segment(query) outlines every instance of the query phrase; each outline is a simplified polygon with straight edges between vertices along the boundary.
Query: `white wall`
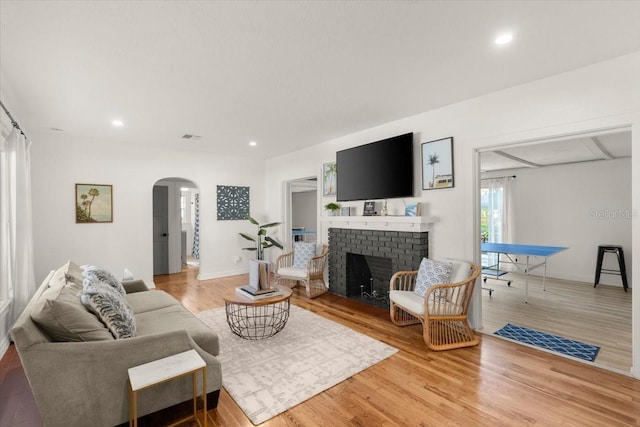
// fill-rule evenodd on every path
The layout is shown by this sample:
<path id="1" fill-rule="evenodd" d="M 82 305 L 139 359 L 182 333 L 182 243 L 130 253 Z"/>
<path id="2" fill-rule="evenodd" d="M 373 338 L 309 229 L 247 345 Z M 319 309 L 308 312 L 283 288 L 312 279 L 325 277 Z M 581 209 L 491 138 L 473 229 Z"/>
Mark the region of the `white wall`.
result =
<path id="1" fill-rule="evenodd" d="M 297 177 L 319 174 L 323 163 L 334 161 L 336 151 L 407 132 L 414 132 L 415 185 L 420 185 L 420 143 L 450 136 L 454 136 L 454 158 L 455 188 L 416 192 L 416 200 L 426 203 L 426 215 L 437 217 L 430 239 L 430 255 L 436 258 L 463 258 L 479 262 L 479 211 L 478 150 L 520 142 L 623 126 L 632 126 L 632 145 L 640 146 L 640 52 L 632 54 L 555 76 L 455 104 L 325 142 L 316 146 L 267 160 L 267 209 L 277 216 L 282 216 L 284 203 L 283 182 Z M 640 377 L 640 294 L 633 293 L 634 315 L 634 374 Z M 640 213 L 640 156 L 634 148 L 632 187 L 632 203 L 635 210 Z M 470 317 L 475 327 L 481 327 L 481 288 L 477 287 Z M 637 217 L 633 221 L 633 251 L 640 254 L 640 225 Z M 635 256 L 632 270 L 640 269 L 640 261 Z M 402 203 L 395 201 L 389 206 L 392 212 Z M 332 199 L 323 198 L 322 205 Z M 635 275 L 634 282 L 640 281 Z"/>
<path id="2" fill-rule="evenodd" d="M 137 276 L 152 284 L 152 187 L 160 179 L 171 177 L 187 179 L 198 185 L 200 192 L 200 246 L 201 258 L 200 277 L 204 279 L 243 273 L 247 271 L 247 252 L 240 249 L 244 244 L 237 232 L 254 230 L 247 221 L 217 221 L 216 206 L 216 185 L 250 186 L 251 212 L 261 221 L 273 220 L 264 213 L 264 162 L 256 160 L 185 151 L 154 149 L 133 144 L 118 144 L 111 141 L 89 141 L 79 138 L 30 132 L 29 136 L 33 140 L 32 159 L 33 210 L 36 278 L 42 279 L 50 269 L 56 268 L 69 259 L 80 264 L 97 264 L 109 269 L 119 277 L 126 266 Z M 113 184 L 113 223 L 95 224 L 75 224 L 74 197 L 75 183 Z M 236 256 L 243 258 L 240 262 L 233 261 Z"/>
<path id="3" fill-rule="evenodd" d="M 614 244 L 623 246 L 629 281 L 631 277 L 632 244 L 631 237 L 631 158 L 624 158 L 555 166 L 501 171 L 483 176 L 517 175 L 516 179 L 510 181 L 513 213 L 511 242 L 568 247 L 569 249 L 548 259 L 547 276 L 562 279 L 593 283 L 595 271 L 598 244 Z M 600 283 L 622 287 L 621 277 L 602 274 Z M 606 255 L 603 267 L 618 269 L 614 255 Z M 534 270 L 533 274 L 541 275 L 543 270 Z"/>

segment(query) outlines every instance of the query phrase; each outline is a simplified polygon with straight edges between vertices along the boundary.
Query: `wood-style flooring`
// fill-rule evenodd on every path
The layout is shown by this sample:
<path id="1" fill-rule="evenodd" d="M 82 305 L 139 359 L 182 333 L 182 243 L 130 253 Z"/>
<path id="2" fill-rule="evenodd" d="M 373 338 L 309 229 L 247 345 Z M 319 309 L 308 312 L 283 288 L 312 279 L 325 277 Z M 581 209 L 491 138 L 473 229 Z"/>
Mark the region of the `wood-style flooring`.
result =
<path id="1" fill-rule="evenodd" d="M 483 332 L 492 333 L 509 323 L 515 324 L 601 347 L 596 359 L 595 363 L 601 366 L 616 369 L 628 373 L 632 365 L 632 289 L 625 293 L 622 287 L 599 285 L 595 288 L 589 283 L 552 279 L 547 278 L 545 292 L 543 290 L 541 277 L 531 276 L 529 280 L 528 302 L 524 303 L 524 278 L 521 274 L 510 273 L 502 277 L 513 281 L 510 287 L 506 282 L 489 278 L 484 286 L 495 290 L 490 297 L 488 290 L 483 290 Z"/>
<path id="2" fill-rule="evenodd" d="M 515 426 L 527 425 L 550 426 L 640 426 L 640 380 L 517 344 L 489 335 L 481 334 L 481 344 L 476 347 L 443 352 L 434 352 L 427 349 L 422 339 L 420 326 L 397 327 L 390 322 L 387 311 L 330 294 L 309 301 L 297 288 L 291 301 L 296 305 L 398 348 L 400 352 L 262 424 L 263 427 L 292 426 Z M 197 269 L 191 268 L 177 275 L 155 277 L 157 287 L 173 295 L 194 312 L 223 306 L 222 293 L 226 290 L 246 283 L 246 275 L 199 282 L 196 278 Z M 223 388 L 218 408 L 209 412 L 209 426 L 253 426 L 247 418 Z M 0 373 L 5 365 L 4 358 L 0 364 Z"/>

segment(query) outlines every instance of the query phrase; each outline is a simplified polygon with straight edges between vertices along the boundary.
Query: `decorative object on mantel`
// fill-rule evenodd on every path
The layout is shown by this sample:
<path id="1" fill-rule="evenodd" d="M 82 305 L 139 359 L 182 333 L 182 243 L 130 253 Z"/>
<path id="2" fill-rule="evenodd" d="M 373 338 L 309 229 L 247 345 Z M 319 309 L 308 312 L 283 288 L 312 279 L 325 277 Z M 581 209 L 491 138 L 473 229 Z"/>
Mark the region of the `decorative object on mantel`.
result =
<path id="1" fill-rule="evenodd" d="M 381 210 L 381 216 L 387 216 L 388 214 L 388 207 L 387 200 L 385 200 L 383 206 Z"/>
<path id="2" fill-rule="evenodd" d="M 331 162 L 329 163 L 323 163 L 323 194 L 326 198 L 326 196 L 336 196 L 337 171 L 336 162 Z"/>
<path id="3" fill-rule="evenodd" d="M 366 216 L 372 216 L 376 215 L 375 208 L 375 202 L 371 201 L 366 201 L 365 203 L 364 201 L 364 206 L 363 215 Z"/>
<path id="4" fill-rule="evenodd" d="M 351 208 L 349 207 L 341 207 L 340 212 L 340 216 L 350 216 L 351 214 Z"/>
<path id="5" fill-rule="evenodd" d="M 328 212 L 330 216 L 335 216 L 337 212 L 341 209 L 341 206 L 339 204 L 332 202 L 329 203 L 324 206 L 324 207 Z"/>
<path id="6" fill-rule="evenodd" d="M 217 220 L 241 220 L 246 219 L 249 214 L 250 208 L 250 187 L 234 186 L 225 186 L 217 185 Z"/>
<path id="7" fill-rule="evenodd" d="M 113 208 L 112 185 L 88 184 L 75 184 L 76 202 L 76 223 L 113 223 Z"/>
<path id="8" fill-rule="evenodd" d="M 242 248 L 243 250 L 256 251 L 256 259 L 260 260 L 264 260 L 264 250 L 274 246 L 283 249 L 283 245 L 279 242 L 271 237 L 267 236 L 268 229 L 282 224 L 279 222 L 275 222 L 261 225 L 253 218 L 247 214 L 246 219 L 251 223 L 258 226 L 257 234 L 257 238 L 244 233 L 238 233 L 245 239 L 255 243 L 255 247 L 250 247 Z"/>
<path id="9" fill-rule="evenodd" d="M 421 203 L 410 203 L 406 205 L 405 210 L 405 216 L 410 216 L 412 217 L 421 216 L 422 212 L 421 205 Z"/>
<path id="10" fill-rule="evenodd" d="M 422 155 L 422 186 L 423 190 L 428 190 L 454 187 L 453 156 L 453 137 L 450 137 L 423 143 L 421 147 Z"/>

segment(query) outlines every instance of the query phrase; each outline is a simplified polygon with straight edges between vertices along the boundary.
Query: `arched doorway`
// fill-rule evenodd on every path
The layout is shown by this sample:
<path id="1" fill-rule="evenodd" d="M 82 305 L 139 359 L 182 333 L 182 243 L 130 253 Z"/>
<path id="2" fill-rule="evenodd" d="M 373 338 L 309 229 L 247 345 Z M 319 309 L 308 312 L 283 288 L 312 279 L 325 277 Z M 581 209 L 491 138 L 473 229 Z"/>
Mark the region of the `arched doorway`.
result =
<path id="1" fill-rule="evenodd" d="M 170 177 L 159 180 L 154 184 L 152 193 L 153 203 L 153 275 L 180 273 L 185 266 L 199 267 L 200 254 L 199 249 L 199 188 L 194 182 L 181 178 Z"/>

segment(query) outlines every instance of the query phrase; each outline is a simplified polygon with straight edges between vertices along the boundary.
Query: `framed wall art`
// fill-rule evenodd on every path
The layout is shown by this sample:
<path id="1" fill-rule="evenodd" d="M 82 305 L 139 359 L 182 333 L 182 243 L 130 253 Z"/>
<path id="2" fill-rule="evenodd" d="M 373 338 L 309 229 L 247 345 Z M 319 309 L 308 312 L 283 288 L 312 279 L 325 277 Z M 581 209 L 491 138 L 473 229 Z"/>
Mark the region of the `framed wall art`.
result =
<path id="1" fill-rule="evenodd" d="M 454 187 L 453 154 L 453 137 L 449 137 L 433 141 L 422 143 L 421 149 L 422 161 L 422 190 L 428 190 Z"/>
<path id="2" fill-rule="evenodd" d="M 323 194 L 326 198 L 326 196 L 336 196 L 337 171 L 336 165 L 335 161 L 330 163 L 323 163 Z"/>
<path id="3" fill-rule="evenodd" d="M 113 202 L 112 185 L 94 184 L 75 184 L 76 223 L 109 223 L 113 222 Z"/>
<path id="4" fill-rule="evenodd" d="M 225 186 L 217 185 L 217 220 L 245 220 L 250 211 L 250 187 L 236 186 Z"/>

